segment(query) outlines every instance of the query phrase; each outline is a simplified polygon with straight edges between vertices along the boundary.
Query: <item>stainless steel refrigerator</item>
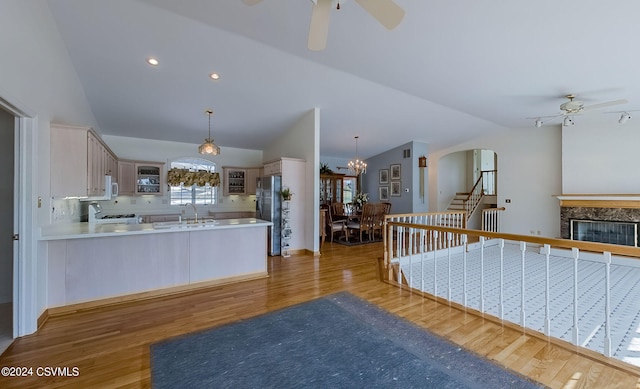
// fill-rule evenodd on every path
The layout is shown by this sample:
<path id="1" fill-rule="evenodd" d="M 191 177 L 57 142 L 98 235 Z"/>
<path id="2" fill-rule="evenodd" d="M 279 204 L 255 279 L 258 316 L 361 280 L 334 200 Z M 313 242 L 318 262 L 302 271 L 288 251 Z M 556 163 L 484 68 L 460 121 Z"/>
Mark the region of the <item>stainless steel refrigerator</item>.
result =
<path id="1" fill-rule="evenodd" d="M 281 176 L 267 176 L 258 178 L 257 179 L 256 204 L 256 218 L 264 220 L 271 221 L 274 225 L 268 229 L 268 254 L 272 256 L 281 255 L 281 214 L 282 204 L 280 192 L 282 188 Z"/>

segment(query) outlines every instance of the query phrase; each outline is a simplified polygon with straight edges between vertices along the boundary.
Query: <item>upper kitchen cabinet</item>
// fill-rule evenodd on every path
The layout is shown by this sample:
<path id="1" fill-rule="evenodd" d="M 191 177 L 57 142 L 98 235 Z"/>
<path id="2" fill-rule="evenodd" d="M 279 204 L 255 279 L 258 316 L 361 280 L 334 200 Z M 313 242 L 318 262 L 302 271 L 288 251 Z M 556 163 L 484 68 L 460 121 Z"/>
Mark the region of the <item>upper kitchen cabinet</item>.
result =
<path id="1" fill-rule="evenodd" d="M 247 187 L 246 183 L 247 175 L 247 169 L 243 168 L 227 167 L 223 167 L 223 196 L 236 195 L 247 195 Z"/>
<path id="2" fill-rule="evenodd" d="M 262 168 L 249 168 L 245 170 L 247 170 L 246 185 L 246 193 L 249 195 L 256 195 L 257 185 L 257 180 L 262 174 Z"/>
<path id="3" fill-rule="evenodd" d="M 135 162 L 126 160 L 120 160 L 116 163 L 118 164 L 119 190 L 119 195 L 135 195 L 136 183 Z"/>
<path id="4" fill-rule="evenodd" d="M 162 195 L 165 181 L 163 172 L 164 168 L 164 164 L 155 162 L 135 162 L 135 169 L 136 181 L 135 190 L 135 194 L 142 195 Z"/>
<path id="5" fill-rule="evenodd" d="M 51 160 L 50 168 L 51 180 L 51 196 L 56 198 L 71 197 L 103 196 L 106 192 L 104 175 L 111 175 L 113 182 L 117 181 L 117 159 L 114 153 L 102 141 L 92 129 L 85 127 L 77 127 L 51 124 L 50 156 Z"/>
<path id="6" fill-rule="evenodd" d="M 256 195 L 257 178 L 261 176 L 262 168 L 230 167 L 222 167 L 223 171 L 223 196 L 236 195 Z"/>

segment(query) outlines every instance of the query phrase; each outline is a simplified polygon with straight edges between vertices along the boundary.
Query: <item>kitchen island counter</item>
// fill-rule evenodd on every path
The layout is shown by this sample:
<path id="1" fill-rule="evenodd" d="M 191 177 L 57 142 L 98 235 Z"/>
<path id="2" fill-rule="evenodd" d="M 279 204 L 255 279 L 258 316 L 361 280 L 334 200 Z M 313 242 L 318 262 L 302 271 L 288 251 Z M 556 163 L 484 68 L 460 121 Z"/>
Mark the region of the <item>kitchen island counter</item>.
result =
<path id="1" fill-rule="evenodd" d="M 51 226 L 43 229 L 41 239 L 47 246 L 47 306 L 51 312 L 58 312 L 115 303 L 187 291 L 219 284 L 267 277 L 267 232 L 272 223 L 254 218 L 208 221 L 195 226 L 173 222 L 142 224 L 97 224 L 80 223 Z"/>
<path id="2" fill-rule="evenodd" d="M 106 224 L 92 224 L 85 222 L 56 224 L 43 227 L 41 232 L 40 240 L 52 240 L 105 237 L 130 235 L 197 231 L 201 230 L 222 229 L 228 229 L 252 227 L 259 227 L 272 226 L 272 222 L 262 220 L 254 218 L 243 218 L 239 219 L 228 219 L 214 220 L 210 219 L 194 224 L 167 222 L 135 224 L 112 223 Z"/>

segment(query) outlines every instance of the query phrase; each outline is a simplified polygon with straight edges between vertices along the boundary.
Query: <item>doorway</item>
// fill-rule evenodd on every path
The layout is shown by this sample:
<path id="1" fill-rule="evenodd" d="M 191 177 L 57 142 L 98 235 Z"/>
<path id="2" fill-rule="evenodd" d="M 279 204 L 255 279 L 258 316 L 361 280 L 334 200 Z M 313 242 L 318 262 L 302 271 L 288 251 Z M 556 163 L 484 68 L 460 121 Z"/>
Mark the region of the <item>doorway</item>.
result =
<path id="1" fill-rule="evenodd" d="M 3 200 L 0 204 L 0 354 L 12 343 L 14 336 L 14 303 L 13 299 L 14 291 L 14 230 L 14 222 L 15 218 L 14 209 L 15 199 L 14 195 L 15 187 L 15 154 L 14 150 L 17 118 L 11 113 L 0 107 L 0 132 L 4 141 L 0 143 L 0 196 Z"/>

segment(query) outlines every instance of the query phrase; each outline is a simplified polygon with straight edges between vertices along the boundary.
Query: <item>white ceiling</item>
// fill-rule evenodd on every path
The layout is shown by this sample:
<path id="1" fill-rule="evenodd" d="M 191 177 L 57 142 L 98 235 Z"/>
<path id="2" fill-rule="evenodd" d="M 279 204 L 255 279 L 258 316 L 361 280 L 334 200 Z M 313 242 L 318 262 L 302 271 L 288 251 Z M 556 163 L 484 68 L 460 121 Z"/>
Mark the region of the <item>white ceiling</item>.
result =
<path id="1" fill-rule="evenodd" d="M 312 5 L 311 0 L 266 0 L 250 8 L 239 0 L 48 0 L 102 134 L 201 143 L 207 134 L 206 108 L 213 108 L 212 135 L 224 151 L 224 147 L 260 149 L 288 128 L 313 106 L 321 109 L 321 155 L 350 158 L 354 153 L 354 136 L 359 135 L 360 156 L 366 158 L 413 140 L 428 143 L 433 151 L 486 133 L 524 127 L 537 131 L 529 117 L 556 114 L 567 93 L 574 93 L 587 104 L 626 98 L 630 103 L 608 110 L 634 110 L 640 108 L 640 84 L 636 75 L 640 56 L 634 42 L 640 35 L 640 2 L 636 0 L 548 0 L 527 1 L 495 0 L 395 0 L 407 13 L 399 27 L 388 32 L 354 1 L 344 1 L 340 11 L 332 11 L 326 51 L 312 52 L 306 48 Z M 617 115 L 603 112 L 577 117 L 576 122 L 606 116 L 617 126 Z M 160 66 L 153 68 L 144 62 L 149 55 L 159 58 Z M 217 70 L 222 78 L 214 83 L 207 74 Z"/>

